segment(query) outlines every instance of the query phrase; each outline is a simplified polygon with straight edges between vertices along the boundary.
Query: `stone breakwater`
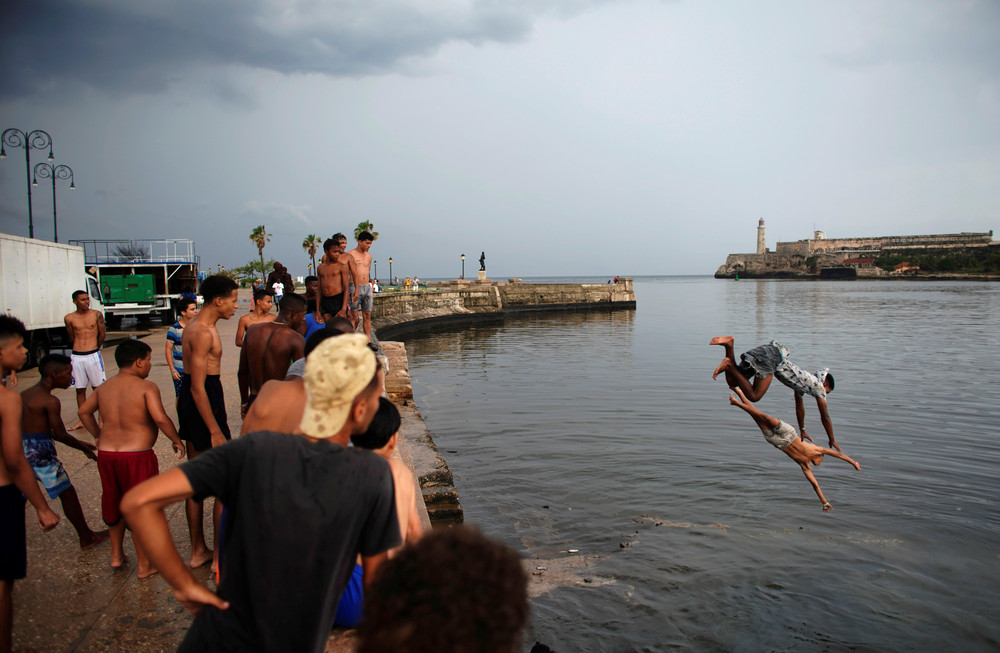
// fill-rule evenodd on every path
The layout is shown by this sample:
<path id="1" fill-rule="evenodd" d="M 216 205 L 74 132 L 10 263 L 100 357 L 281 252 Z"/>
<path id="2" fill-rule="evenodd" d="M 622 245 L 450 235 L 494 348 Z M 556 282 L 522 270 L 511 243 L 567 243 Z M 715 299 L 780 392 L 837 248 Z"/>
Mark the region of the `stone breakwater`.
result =
<path id="1" fill-rule="evenodd" d="M 427 427 L 414 402 L 405 344 L 385 339 L 437 326 L 501 319 L 508 315 L 555 311 L 627 310 L 636 308 L 632 278 L 621 278 L 618 284 L 523 284 L 514 279 L 509 283 L 464 283 L 411 292 L 382 293 L 375 296 L 372 311 L 372 325 L 388 358 L 388 372 L 385 382 L 386 393 L 399 409 L 402 417 L 401 433 L 405 448 L 400 452 L 403 459 L 412 468 L 417 479 L 431 524 L 463 522 L 464 515 L 450 468 L 439 452 Z"/>
<path id="2" fill-rule="evenodd" d="M 454 283 L 414 292 L 381 293 L 375 296 L 372 311 L 372 324 L 380 338 L 396 338 L 401 334 L 434 326 L 497 319 L 522 313 L 558 311 L 589 311 L 635 309 L 636 303 L 632 278 L 624 277 L 619 283 L 575 284 L 525 284 L 513 278 L 509 283 Z"/>

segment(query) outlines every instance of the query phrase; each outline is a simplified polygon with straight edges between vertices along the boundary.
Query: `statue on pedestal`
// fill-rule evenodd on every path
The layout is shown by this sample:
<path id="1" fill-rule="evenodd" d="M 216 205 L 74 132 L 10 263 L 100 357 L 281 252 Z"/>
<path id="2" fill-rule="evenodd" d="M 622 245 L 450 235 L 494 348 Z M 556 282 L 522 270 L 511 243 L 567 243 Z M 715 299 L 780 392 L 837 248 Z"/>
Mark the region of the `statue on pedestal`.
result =
<path id="1" fill-rule="evenodd" d="M 480 266 L 480 271 L 484 271 L 486 270 L 485 263 L 486 258 L 485 256 L 485 252 L 482 252 L 479 260 Z"/>

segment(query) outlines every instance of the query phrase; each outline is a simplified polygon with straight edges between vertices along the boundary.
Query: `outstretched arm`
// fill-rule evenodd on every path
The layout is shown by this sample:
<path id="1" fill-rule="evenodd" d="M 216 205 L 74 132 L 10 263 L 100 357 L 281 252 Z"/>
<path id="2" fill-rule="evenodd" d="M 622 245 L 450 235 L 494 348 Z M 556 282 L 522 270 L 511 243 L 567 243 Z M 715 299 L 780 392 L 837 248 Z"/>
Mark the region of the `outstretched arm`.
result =
<path id="1" fill-rule="evenodd" d="M 827 403 L 826 399 L 818 398 L 816 400 L 822 424 L 828 436 L 829 446 L 839 451 L 841 451 L 835 440 L 832 420 L 829 415 Z"/>
<path id="2" fill-rule="evenodd" d="M 194 615 L 207 605 L 226 610 L 230 605 L 197 581 L 181 558 L 173 542 L 163 508 L 168 505 L 193 496 L 194 492 L 184 472 L 177 467 L 135 486 L 122 499 L 121 508 L 133 534 L 152 563 L 174 590 L 174 596 Z"/>
<path id="3" fill-rule="evenodd" d="M 825 498 L 817 480 L 811 470 L 808 463 L 804 464 L 800 463 L 803 473 L 812 486 L 823 505 L 823 512 L 832 511 L 833 507 Z"/>
<path id="4" fill-rule="evenodd" d="M 46 415 L 49 426 L 50 433 L 54 439 L 70 447 L 78 450 L 84 453 L 90 459 L 96 461 L 96 446 L 92 443 L 84 442 L 69 434 L 66 429 L 59 410 L 60 406 L 58 399 L 52 397 L 51 401 L 48 401 L 45 407 Z"/>

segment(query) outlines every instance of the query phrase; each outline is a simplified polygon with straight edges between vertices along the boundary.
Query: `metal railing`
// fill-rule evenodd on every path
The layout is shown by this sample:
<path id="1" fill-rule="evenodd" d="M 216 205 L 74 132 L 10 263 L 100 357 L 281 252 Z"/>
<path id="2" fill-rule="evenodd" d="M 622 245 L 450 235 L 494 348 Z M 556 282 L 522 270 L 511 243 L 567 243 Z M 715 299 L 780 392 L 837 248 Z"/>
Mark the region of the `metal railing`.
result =
<path id="1" fill-rule="evenodd" d="M 198 265 L 201 259 L 196 254 L 194 241 L 189 239 L 134 239 L 130 240 L 70 240 L 70 244 L 84 248 L 85 263 L 89 265 L 116 264 L 150 264 L 177 263 Z"/>

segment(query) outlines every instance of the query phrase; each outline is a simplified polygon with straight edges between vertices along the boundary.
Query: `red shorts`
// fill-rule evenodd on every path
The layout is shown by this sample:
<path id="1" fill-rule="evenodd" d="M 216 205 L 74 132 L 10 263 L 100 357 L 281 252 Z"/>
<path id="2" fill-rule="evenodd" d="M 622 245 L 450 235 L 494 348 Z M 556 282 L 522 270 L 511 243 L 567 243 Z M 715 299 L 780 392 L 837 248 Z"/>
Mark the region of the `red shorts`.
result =
<path id="1" fill-rule="evenodd" d="M 118 452 L 99 450 L 97 463 L 102 485 L 102 497 L 101 501 L 102 517 L 107 525 L 114 526 L 121 520 L 120 502 L 123 496 L 129 489 L 148 479 L 158 475 L 158 460 L 152 449 L 140 451 Z"/>

